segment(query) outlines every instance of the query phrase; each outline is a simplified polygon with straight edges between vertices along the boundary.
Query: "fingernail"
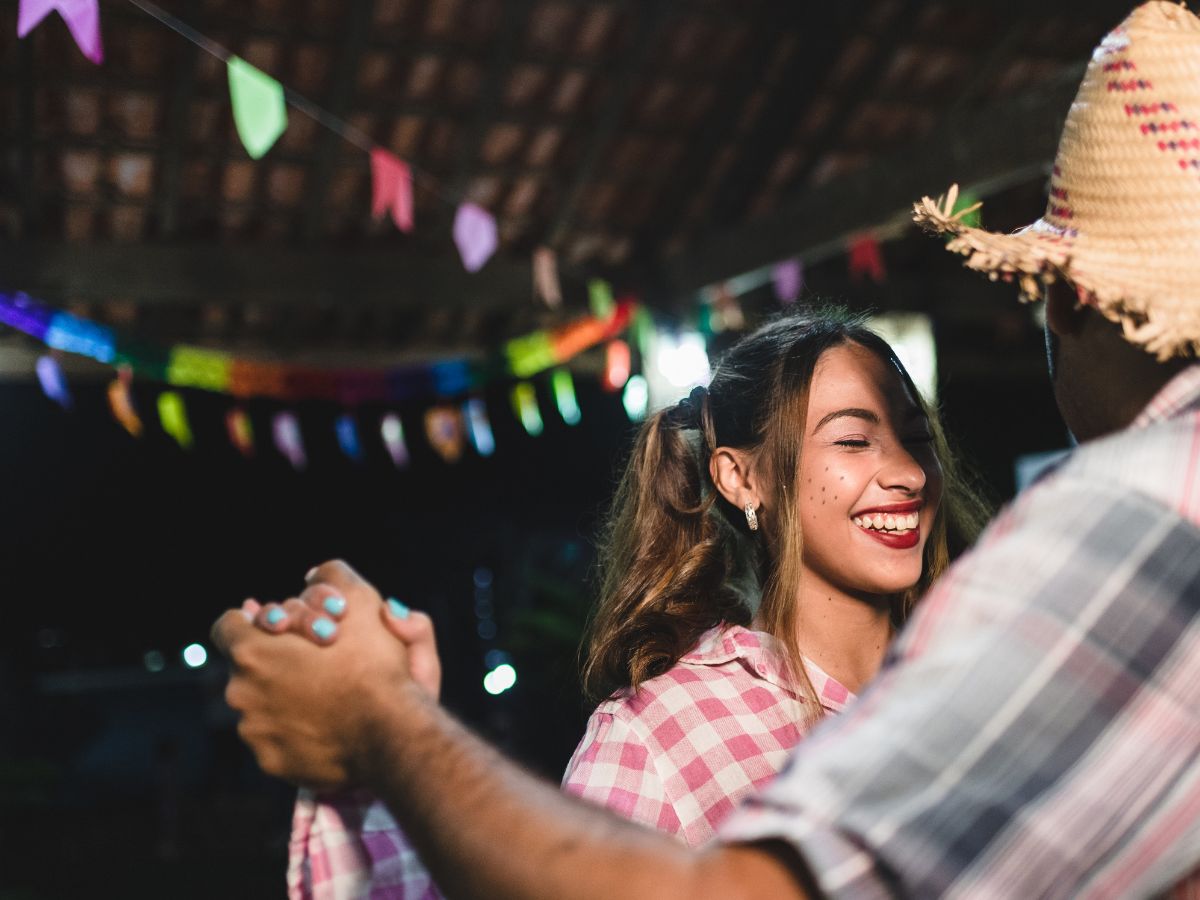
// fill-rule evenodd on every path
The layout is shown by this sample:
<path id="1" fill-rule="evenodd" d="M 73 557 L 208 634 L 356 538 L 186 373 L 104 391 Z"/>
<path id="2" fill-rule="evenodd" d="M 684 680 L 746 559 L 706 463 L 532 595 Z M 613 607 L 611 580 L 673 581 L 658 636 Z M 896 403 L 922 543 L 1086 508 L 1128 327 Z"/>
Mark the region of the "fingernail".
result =
<path id="1" fill-rule="evenodd" d="M 337 596 L 327 596 L 322 603 L 323 607 L 331 616 L 339 617 L 343 614 L 346 608 L 346 600 Z"/>
<path id="2" fill-rule="evenodd" d="M 305 574 L 305 582 L 311 581 L 317 573 L 318 567 L 313 567 Z"/>
<path id="3" fill-rule="evenodd" d="M 408 617 L 410 613 L 410 609 L 404 604 L 394 598 L 388 598 L 387 605 L 392 616 L 400 619 L 404 619 Z"/>
<path id="4" fill-rule="evenodd" d="M 267 623 L 271 625 L 277 625 L 284 621 L 286 617 L 286 613 L 282 608 L 274 607 L 267 613 L 266 618 Z"/>
<path id="5" fill-rule="evenodd" d="M 329 619 L 319 618 L 312 623 L 312 630 L 319 638 L 327 640 L 331 638 L 336 634 L 337 628 L 336 624 Z"/>

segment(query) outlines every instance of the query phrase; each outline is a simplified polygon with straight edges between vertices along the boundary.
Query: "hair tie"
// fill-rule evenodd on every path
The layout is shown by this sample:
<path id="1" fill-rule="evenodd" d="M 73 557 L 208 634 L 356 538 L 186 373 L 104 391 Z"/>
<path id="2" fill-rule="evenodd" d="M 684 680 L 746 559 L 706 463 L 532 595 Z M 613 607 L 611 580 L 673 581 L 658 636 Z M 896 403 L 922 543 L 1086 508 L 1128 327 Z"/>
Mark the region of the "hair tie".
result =
<path id="1" fill-rule="evenodd" d="M 669 412 L 667 418 L 674 427 L 683 430 L 698 430 L 702 428 L 703 416 L 703 407 L 709 391 L 703 386 L 697 386 Z"/>

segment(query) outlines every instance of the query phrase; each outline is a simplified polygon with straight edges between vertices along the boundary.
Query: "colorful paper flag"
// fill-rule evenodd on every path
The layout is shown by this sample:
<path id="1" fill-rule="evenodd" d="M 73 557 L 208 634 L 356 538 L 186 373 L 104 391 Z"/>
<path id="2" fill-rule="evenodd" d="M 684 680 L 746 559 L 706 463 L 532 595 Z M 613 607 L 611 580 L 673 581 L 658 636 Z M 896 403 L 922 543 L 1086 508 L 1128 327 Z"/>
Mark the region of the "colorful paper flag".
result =
<path id="1" fill-rule="evenodd" d="M 784 306 L 794 304 L 799 297 L 803 287 L 803 265 L 799 258 L 793 258 L 776 264 L 772 271 L 772 278 L 776 299 Z"/>
<path id="2" fill-rule="evenodd" d="M 99 23 L 98 0 L 19 0 L 17 35 L 22 39 L 52 11 L 57 11 L 64 21 L 82 54 L 96 65 L 103 62 L 103 51 Z"/>
<path id="3" fill-rule="evenodd" d="M 72 402 L 65 377 L 58 362 L 53 356 L 43 355 L 36 361 L 36 373 L 43 391 L 47 397 L 57 403 L 65 409 L 70 409 Z"/>
<path id="4" fill-rule="evenodd" d="M 590 280 L 588 284 L 589 302 L 590 309 L 594 317 L 606 321 L 613 313 L 615 306 L 611 285 L 603 279 L 596 278 Z"/>
<path id="5" fill-rule="evenodd" d="M 409 165 L 384 149 L 377 147 L 371 151 L 372 189 L 372 215 L 376 220 L 380 219 L 390 210 L 393 223 L 401 232 L 412 233 L 414 226 L 414 213 L 411 170 Z"/>
<path id="6" fill-rule="evenodd" d="M 498 247 L 498 235 L 496 223 L 491 214 L 476 204 L 464 202 L 458 208 L 453 226 L 453 235 L 464 266 L 472 274 L 482 268 Z"/>
<path id="7" fill-rule="evenodd" d="M 445 462 L 453 464 L 460 460 L 463 452 L 464 437 L 462 416 L 459 408 L 447 406 L 437 406 L 427 410 L 425 418 L 426 432 L 430 445 Z"/>
<path id="8" fill-rule="evenodd" d="M 606 391 L 613 392 L 622 388 L 626 383 L 631 373 L 631 349 L 625 341 L 617 339 L 610 342 L 606 347 L 604 372 L 602 381 L 602 385 Z"/>
<path id="9" fill-rule="evenodd" d="M 532 259 L 533 278 L 535 292 L 550 309 L 558 309 L 562 303 L 561 283 L 559 278 L 556 254 L 550 247 L 541 246 L 534 251 Z"/>
<path id="10" fill-rule="evenodd" d="M 136 411 L 131 394 L 132 371 L 125 365 L 118 369 L 117 377 L 108 385 L 107 394 L 110 409 L 114 418 L 132 437 L 139 438 L 143 434 L 144 426 Z"/>
<path id="11" fill-rule="evenodd" d="M 405 442 L 403 426 L 399 416 L 394 413 L 388 413 L 381 418 L 381 435 L 385 446 L 396 468 L 405 468 L 409 464 L 410 456 Z"/>
<path id="12" fill-rule="evenodd" d="M 275 415 L 272 422 L 272 431 L 275 444 L 280 453 L 284 456 L 297 471 L 302 470 L 307 466 L 307 459 L 305 451 L 299 421 L 293 412 L 280 412 Z"/>
<path id="13" fill-rule="evenodd" d="M 849 260 L 849 272 L 853 281 L 860 281 L 864 276 L 881 285 L 887 278 L 879 242 L 874 237 L 866 236 L 859 238 L 852 242 L 848 250 Z"/>
<path id="14" fill-rule="evenodd" d="M 577 425 L 581 420 L 581 412 L 578 404 L 572 377 L 568 369 L 556 369 L 551 376 L 551 384 L 557 408 L 564 422 L 569 425 Z"/>
<path id="15" fill-rule="evenodd" d="M 353 416 L 347 413 L 338 417 L 335 423 L 336 432 L 339 445 L 343 453 L 353 462 L 361 463 L 364 457 L 363 448 L 360 440 L 356 423 Z"/>
<path id="16" fill-rule="evenodd" d="M 471 442 L 477 453 L 482 457 L 489 457 L 494 453 L 495 447 L 494 437 L 487 414 L 484 399 L 476 397 L 468 400 L 464 406 L 464 413 Z"/>
<path id="17" fill-rule="evenodd" d="M 632 421 L 639 421 L 644 419 L 647 415 L 649 403 L 649 387 L 644 375 L 633 375 L 628 380 L 624 388 L 622 399 L 628 418 Z"/>
<path id="18" fill-rule="evenodd" d="M 234 55 L 227 62 L 228 80 L 235 124 L 240 138 L 248 154 L 254 159 L 259 159 L 268 152 L 287 126 L 286 102 L 283 88 L 277 81 Z"/>
<path id="19" fill-rule="evenodd" d="M 170 436 L 184 449 L 191 449 L 194 442 L 183 399 L 177 392 L 167 391 L 160 394 L 157 402 L 160 421 L 164 432 Z"/>
<path id="20" fill-rule="evenodd" d="M 254 457 L 254 437 L 252 423 L 247 413 L 241 407 L 234 407 L 228 411 L 225 418 L 227 431 L 231 443 L 239 452 L 244 457 L 248 459 Z"/>
<path id="21" fill-rule="evenodd" d="M 542 434 L 544 426 L 538 405 L 534 386 L 528 382 L 520 382 L 514 386 L 511 396 L 514 411 L 523 428 L 530 436 L 535 437 Z"/>

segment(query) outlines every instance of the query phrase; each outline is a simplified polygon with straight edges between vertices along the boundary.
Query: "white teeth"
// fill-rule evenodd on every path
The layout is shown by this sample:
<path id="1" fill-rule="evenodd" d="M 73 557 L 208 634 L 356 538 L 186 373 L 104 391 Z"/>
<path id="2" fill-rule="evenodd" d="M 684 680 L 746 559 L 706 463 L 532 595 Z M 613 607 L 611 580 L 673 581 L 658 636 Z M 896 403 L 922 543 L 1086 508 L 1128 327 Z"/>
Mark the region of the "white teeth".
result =
<path id="1" fill-rule="evenodd" d="M 887 530 L 894 530 L 896 527 L 896 516 L 889 514 L 884 516 L 884 525 Z"/>
<path id="2" fill-rule="evenodd" d="M 909 514 L 906 518 L 906 522 L 907 528 L 912 529 L 916 528 L 918 523 L 918 519 L 916 514 Z"/>
<path id="3" fill-rule="evenodd" d="M 899 531 L 915 529 L 919 523 L 919 513 L 904 514 L 898 515 L 877 513 L 873 515 L 851 517 L 853 522 L 857 526 L 869 529 Z"/>
<path id="4" fill-rule="evenodd" d="M 877 529 L 882 529 L 884 526 L 884 519 L 882 515 L 878 513 L 874 515 L 872 522 L 873 522 L 873 527 Z"/>
<path id="5" fill-rule="evenodd" d="M 864 523 L 863 519 L 860 517 L 854 517 L 852 520 L 856 526 L 862 527 Z"/>

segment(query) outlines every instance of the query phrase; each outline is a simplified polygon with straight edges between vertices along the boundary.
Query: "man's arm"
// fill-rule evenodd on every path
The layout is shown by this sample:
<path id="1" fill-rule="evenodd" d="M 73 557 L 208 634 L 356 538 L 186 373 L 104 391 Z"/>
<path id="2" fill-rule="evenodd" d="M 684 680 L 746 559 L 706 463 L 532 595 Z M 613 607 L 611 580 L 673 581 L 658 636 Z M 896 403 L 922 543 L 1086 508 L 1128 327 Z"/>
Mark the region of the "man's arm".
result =
<path id="1" fill-rule="evenodd" d="M 794 855 L 762 845 L 728 847 L 698 854 L 672 839 L 567 796 L 517 767 L 453 719 L 410 681 L 403 649 L 379 623 L 380 596 L 343 563 L 322 566 L 313 577 L 338 588 L 348 604 L 336 645 L 320 648 L 292 635 L 267 635 L 254 628 L 238 610 L 227 613 L 214 628 L 214 637 L 235 665 L 226 699 L 243 715 L 238 729 L 268 773 L 317 787 L 362 783 L 383 800 L 408 833 L 439 884 L 450 896 L 555 900 L 627 897 L 672 898 L 805 897 Z"/>

